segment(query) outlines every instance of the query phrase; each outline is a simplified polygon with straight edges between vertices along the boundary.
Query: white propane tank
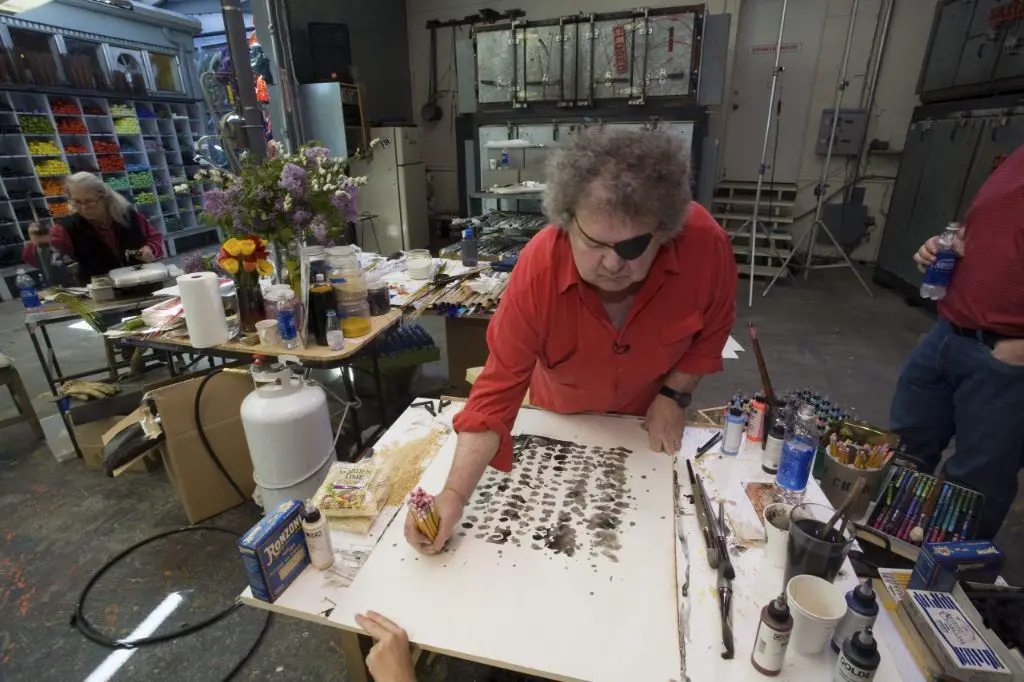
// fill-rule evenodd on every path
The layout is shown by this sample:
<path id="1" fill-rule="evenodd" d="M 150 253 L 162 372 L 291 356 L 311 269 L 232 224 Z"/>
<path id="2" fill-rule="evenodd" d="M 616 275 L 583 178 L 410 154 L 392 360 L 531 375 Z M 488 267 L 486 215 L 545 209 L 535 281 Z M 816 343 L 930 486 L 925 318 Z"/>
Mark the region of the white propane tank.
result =
<path id="1" fill-rule="evenodd" d="M 253 476 L 261 496 L 264 511 L 276 509 L 284 501 L 310 499 L 325 478 L 334 459 L 333 436 L 325 392 L 318 386 L 303 380 L 286 367 L 275 365 L 265 369 L 257 364 L 252 372 L 257 388 L 244 399 L 240 411 L 242 423 L 253 465 Z"/>

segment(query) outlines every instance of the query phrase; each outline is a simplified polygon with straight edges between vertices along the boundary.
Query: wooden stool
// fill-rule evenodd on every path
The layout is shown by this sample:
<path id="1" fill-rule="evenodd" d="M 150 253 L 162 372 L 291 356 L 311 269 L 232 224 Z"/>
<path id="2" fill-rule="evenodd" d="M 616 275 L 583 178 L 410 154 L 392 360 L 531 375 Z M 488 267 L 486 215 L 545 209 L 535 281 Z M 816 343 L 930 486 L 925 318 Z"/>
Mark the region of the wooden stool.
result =
<path id="1" fill-rule="evenodd" d="M 4 368 L 0 368 L 0 384 L 6 386 L 20 414 L 16 416 L 0 421 L 0 428 L 23 422 L 29 423 L 36 438 L 40 440 L 44 440 L 44 434 L 29 397 L 17 371 L 12 365 Z"/>

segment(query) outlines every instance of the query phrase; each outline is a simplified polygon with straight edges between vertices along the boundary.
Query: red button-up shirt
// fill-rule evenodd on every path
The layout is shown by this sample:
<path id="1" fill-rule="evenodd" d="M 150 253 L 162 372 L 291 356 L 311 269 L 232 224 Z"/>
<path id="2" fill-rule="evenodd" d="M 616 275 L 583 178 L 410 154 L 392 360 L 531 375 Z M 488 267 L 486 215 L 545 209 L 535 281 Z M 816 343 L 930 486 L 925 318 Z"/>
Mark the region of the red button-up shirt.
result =
<path id="1" fill-rule="evenodd" d="M 957 262 L 946 297 L 939 304 L 939 312 L 945 318 L 962 327 L 982 330 L 1011 337 L 1024 337 L 1024 146 L 1021 146 L 997 167 L 976 195 L 966 216 L 964 235 L 964 255 Z"/>
<path id="2" fill-rule="evenodd" d="M 580 279 L 566 232 L 549 225 L 524 248 L 487 333 L 489 357 L 470 394 L 468 404 L 454 419 L 455 430 L 471 432 L 492 431 L 499 434 L 502 440 L 491 466 L 507 471 L 512 465 L 511 429 L 528 387 L 532 404 L 560 413 L 590 412 L 644 415 L 666 376 L 673 370 L 699 376 L 722 370 L 722 353 L 735 317 L 736 266 L 727 234 L 702 206 L 692 202 L 681 234 L 660 249 L 619 330 L 614 327 L 596 291 Z"/>

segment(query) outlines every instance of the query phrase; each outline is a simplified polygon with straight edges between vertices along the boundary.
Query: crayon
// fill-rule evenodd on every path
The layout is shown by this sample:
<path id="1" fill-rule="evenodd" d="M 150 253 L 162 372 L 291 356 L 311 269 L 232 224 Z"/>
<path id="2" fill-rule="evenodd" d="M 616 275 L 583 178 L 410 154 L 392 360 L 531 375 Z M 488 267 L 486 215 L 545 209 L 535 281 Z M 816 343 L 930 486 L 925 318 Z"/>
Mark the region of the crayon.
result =
<path id="1" fill-rule="evenodd" d="M 912 501 L 899 532 L 897 536 L 902 539 L 907 540 L 911 530 L 915 525 L 919 510 L 927 498 L 934 484 L 934 479 L 923 479 L 919 487 L 916 495 Z"/>
<path id="2" fill-rule="evenodd" d="M 893 506 L 893 510 L 885 524 L 884 531 L 888 534 L 893 534 L 897 528 L 899 523 L 913 493 L 913 491 L 919 480 L 920 474 L 914 473 L 901 485 L 901 489 Z"/>
<path id="3" fill-rule="evenodd" d="M 928 520 L 924 538 L 924 542 L 933 542 L 932 538 L 939 519 L 941 519 L 947 504 L 953 487 L 948 483 L 944 483 L 938 502 L 931 516 Z"/>
<path id="4" fill-rule="evenodd" d="M 960 532 L 954 539 L 958 541 L 970 539 L 968 533 L 969 533 L 971 522 L 975 517 L 975 508 L 980 497 L 977 493 L 972 493 L 969 507 L 965 516 L 963 522 Z"/>

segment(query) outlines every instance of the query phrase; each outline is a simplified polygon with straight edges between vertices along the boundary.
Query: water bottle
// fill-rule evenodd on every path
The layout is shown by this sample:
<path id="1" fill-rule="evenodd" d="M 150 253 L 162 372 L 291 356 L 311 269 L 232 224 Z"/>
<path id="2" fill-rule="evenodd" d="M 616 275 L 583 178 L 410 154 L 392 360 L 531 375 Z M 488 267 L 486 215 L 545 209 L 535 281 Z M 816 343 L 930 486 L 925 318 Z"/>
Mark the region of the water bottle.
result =
<path id="1" fill-rule="evenodd" d="M 298 335 L 296 313 L 298 302 L 293 290 L 289 289 L 282 293 L 277 305 L 277 322 L 279 335 L 286 350 L 298 348 Z"/>
<path id="2" fill-rule="evenodd" d="M 473 228 L 467 228 L 462 233 L 461 250 L 462 264 L 467 267 L 474 267 L 478 265 L 478 245 L 474 233 Z"/>
<path id="3" fill-rule="evenodd" d="M 328 310 L 326 314 L 326 338 L 328 347 L 334 351 L 341 351 L 344 345 L 344 336 L 335 310 Z"/>
<path id="4" fill-rule="evenodd" d="M 794 424 L 787 434 L 776 476 L 776 486 L 787 501 L 800 502 L 807 485 L 819 441 L 819 433 L 816 421 L 816 415 L 813 406 L 805 403 L 798 410 Z"/>
<path id="5" fill-rule="evenodd" d="M 500 167 L 504 169 L 509 168 L 509 153 L 507 148 L 503 148 L 501 151 L 500 162 Z"/>
<path id="6" fill-rule="evenodd" d="M 945 297 L 954 269 L 958 255 L 954 248 L 954 243 L 960 232 L 960 223 L 950 222 L 939 239 L 936 259 L 927 269 L 924 275 L 920 290 L 921 296 L 925 299 L 940 300 Z"/>
<path id="7" fill-rule="evenodd" d="M 16 284 L 22 303 L 27 310 L 35 310 L 41 308 L 41 302 L 36 287 L 34 279 L 23 269 L 19 269 L 17 273 Z"/>

